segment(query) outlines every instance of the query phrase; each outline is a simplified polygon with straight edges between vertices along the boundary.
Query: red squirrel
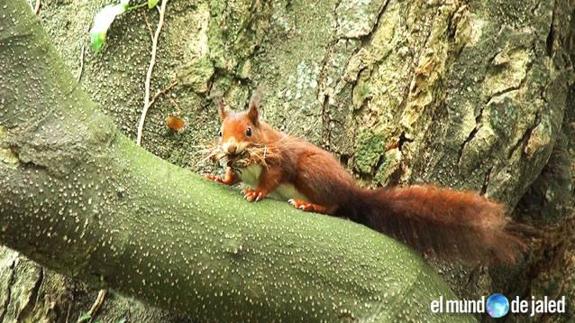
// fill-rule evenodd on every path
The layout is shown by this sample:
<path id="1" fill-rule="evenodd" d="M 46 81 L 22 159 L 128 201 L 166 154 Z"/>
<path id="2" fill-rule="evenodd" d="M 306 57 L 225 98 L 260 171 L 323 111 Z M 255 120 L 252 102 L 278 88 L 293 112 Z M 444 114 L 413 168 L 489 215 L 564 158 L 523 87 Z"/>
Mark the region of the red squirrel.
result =
<path id="1" fill-rule="evenodd" d="M 219 148 L 229 161 L 241 158 L 253 149 L 258 158 L 250 158 L 248 163 L 239 168 L 228 163 L 224 177 L 208 175 L 210 179 L 229 186 L 241 181 L 250 186 L 244 190 L 244 198 L 251 202 L 259 201 L 267 197 L 288 201 L 293 206 L 302 210 L 346 218 L 371 228 L 407 244 L 422 253 L 445 259 L 459 259 L 466 262 L 511 263 L 515 261 L 518 253 L 525 249 L 525 243 L 511 231 L 511 223 L 505 216 L 504 207 L 476 193 L 457 191 L 432 185 L 416 185 L 405 187 L 387 187 L 371 190 L 359 187 L 353 178 L 332 154 L 302 139 L 290 136 L 274 129 L 259 118 L 259 95 L 252 96 L 247 111 L 237 112 L 228 111 L 222 101 L 219 107 L 221 126 L 219 134 Z"/>

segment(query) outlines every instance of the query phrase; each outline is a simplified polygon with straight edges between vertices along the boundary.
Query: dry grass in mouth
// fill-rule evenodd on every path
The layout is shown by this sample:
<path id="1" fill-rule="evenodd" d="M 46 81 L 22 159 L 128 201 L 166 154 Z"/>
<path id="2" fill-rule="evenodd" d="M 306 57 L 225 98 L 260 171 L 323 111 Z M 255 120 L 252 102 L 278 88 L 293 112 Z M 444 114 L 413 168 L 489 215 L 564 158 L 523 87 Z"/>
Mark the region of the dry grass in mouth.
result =
<path id="1" fill-rule="evenodd" d="M 235 170 L 239 170 L 247 167 L 251 165 L 259 165 L 267 168 L 272 160 L 276 160 L 280 157 L 276 150 L 270 145 L 250 145 L 241 153 L 237 155 L 231 155 L 227 154 L 221 150 L 220 146 L 215 146 L 207 151 L 208 155 L 204 160 L 208 159 L 216 163 L 220 163 L 224 162 L 226 166 L 230 167 Z"/>

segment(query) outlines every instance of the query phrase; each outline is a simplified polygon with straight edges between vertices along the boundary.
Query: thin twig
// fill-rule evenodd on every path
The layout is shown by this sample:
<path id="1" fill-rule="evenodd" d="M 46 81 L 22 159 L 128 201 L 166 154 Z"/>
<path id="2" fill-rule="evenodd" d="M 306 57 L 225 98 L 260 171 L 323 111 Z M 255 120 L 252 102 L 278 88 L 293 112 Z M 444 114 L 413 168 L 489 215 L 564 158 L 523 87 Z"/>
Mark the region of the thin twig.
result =
<path id="1" fill-rule="evenodd" d="M 151 26 L 149 22 L 147 13 L 145 11 L 144 13 L 144 20 L 148 30 L 151 41 L 153 41 L 153 37 L 154 33 L 153 32 Z"/>
<path id="2" fill-rule="evenodd" d="M 177 80 L 173 80 L 167 87 L 160 91 L 156 92 L 156 93 L 152 98 L 149 103 L 150 108 L 161 95 L 164 95 L 169 91 L 175 86 L 178 84 Z"/>
<path id="3" fill-rule="evenodd" d="M 65 320 L 65 323 L 69 323 L 69 319 L 71 311 L 71 303 L 69 303 L 67 308 L 67 312 Z"/>
<path id="4" fill-rule="evenodd" d="M 36 0 L 34 10 L 35 15 L 38 15 L 40 11 L 41 4 L 41 0 Z"/>
<path id="5" fill-rule="evenodd" d="M 145 90 L 144 105 L 141 116 L 139 122 L 137 132 L 137 139 L 136 141 L 137 145 L 141 145 L 141 141 L 143 129 L 144 124 L 146 115 L 150 105 L 150 86 L 152 74 L 155 65 L 156 59 L 157 45 L 162 26 L 163 26 L 166 7 L 168 0 L 162 0 L 161 7 L 159 10 L 159 19 L 156 31 L 153 38 L 152 43 L 151 57 L 150 62 L 147 73 L 145 83 Z"/>
<path id="6" fill-rule="evenodd" d="M 174 99 L 170 97 L 168 97 L 168 98 L 172 104 L 176 108 L 176 112 L 179 113 L 181 113 L 181 111 L 180 107 Z"/>
<path id="7" fill-rule="evenodd" d="M 80 59 L 80 69 L 77 78 L 77 82 L 80 83 L 82 77 L 84 65 L 85 47 L 83 44 L 81 48 Z"/>
<path id="8" fill-rule="evenodd" d="M 94 303 L 88 312 L 88 314 L 91 318 L 92 321 L 95 317 L 95 314 L 98 312 L 102 305 L 104 301 L 107 294 L 107 290 L 105 289 L 101 289 L 98 293 L 97 297 Z"/>

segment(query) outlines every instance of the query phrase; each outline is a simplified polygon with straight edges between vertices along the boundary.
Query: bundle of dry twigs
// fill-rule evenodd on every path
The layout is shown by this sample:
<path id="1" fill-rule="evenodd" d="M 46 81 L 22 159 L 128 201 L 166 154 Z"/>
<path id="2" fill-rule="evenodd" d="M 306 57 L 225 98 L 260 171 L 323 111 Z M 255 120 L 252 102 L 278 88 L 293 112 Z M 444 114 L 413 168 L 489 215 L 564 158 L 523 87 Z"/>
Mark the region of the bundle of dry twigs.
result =
<path id="1" fill-rule="evenodd" d="M 208 157 L 211 161 L 225 165 L 235 170 L 245 168 L 251 165 L 259 165 L 264 167 L 268 167 L 272 163 L 280 158 L 280 156 L 277 149 L 274 149 L 274 145 L 264 145 L 254 144 L 249 146 L 239 154 L 235 155 L 230 155 L 221 150 L 219 146 L 213 148 L 209 153 Z"/>

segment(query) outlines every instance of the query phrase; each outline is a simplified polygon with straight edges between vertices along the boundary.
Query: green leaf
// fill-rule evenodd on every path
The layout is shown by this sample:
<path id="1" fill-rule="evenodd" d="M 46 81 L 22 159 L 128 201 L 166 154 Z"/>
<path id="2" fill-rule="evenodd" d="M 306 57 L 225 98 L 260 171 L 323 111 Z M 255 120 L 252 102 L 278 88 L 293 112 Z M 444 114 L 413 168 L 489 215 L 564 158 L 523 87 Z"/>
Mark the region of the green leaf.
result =
<path id="1" fill-rule="evenodd" d="M 129 1 L 122 0 L 121 4 L 112 5 L 108 5 L 98 11 L 94 18 L 93 24 L 90 30 L 91 40 L 91 46 L 94 51 L 97 52 L 104 46 L 106 38 L 106 34 L 116 17 L 126 11 L 126 7 L 129 3 Z"/>
<path id="2" fill-rule="evenodd" d="M 106 33 L 98 32 L 100 33 L 91 33 L 91 47 L 94 52 L 97 52 L 104 46 L 106 38 Z"/>
<path id="3" fill-rule="evenodd" d="M 155 7 L 159 2 L 159 0 L 148 0 L 148 8 L 151 9 Z"/>

